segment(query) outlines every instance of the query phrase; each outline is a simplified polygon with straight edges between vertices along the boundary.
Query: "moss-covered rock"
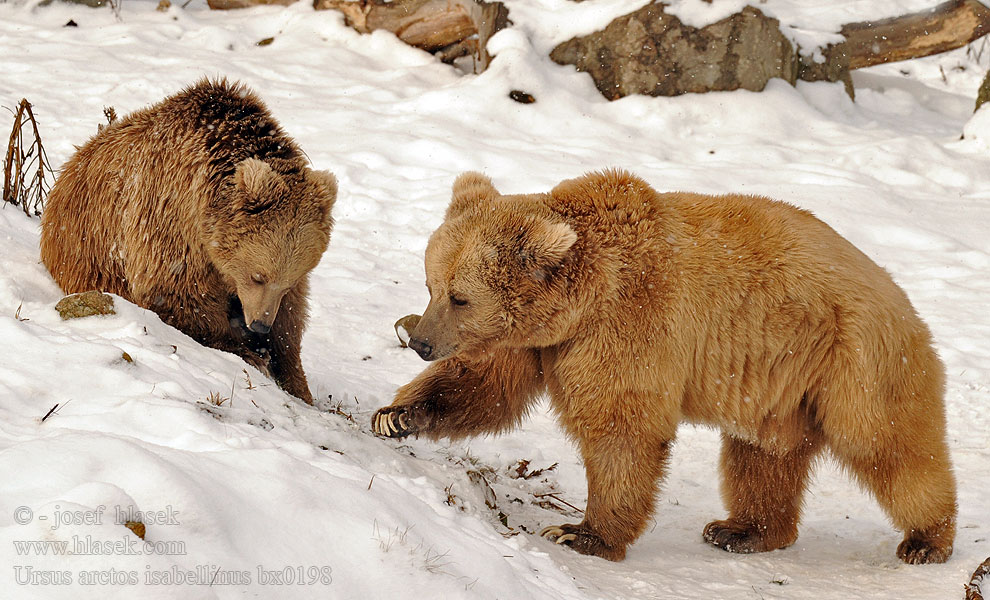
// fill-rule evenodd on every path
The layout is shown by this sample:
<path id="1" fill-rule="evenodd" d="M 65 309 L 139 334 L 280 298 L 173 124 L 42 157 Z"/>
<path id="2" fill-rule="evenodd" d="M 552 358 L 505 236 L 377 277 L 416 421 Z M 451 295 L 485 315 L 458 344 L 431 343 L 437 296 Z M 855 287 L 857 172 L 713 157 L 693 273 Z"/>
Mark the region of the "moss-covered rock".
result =
<path id="1" fill-rule="evenodd" d="M 113 299 L 110 295 L 97 291 L 90 291 L 67 296 L 56 304 L 55 308 L 63 320 L 99 315 L 115 314 Z"/>
<path id="2" fill-rule="evenodd" d="M 550 58 L 559 64 L 570 64 L 591 75 L 602 94 L 612 100 L 632 94 L 662 96 L 742 89 L 762 91 L 770 78 L 781 78 L 793 84 L 797 77 L 798 63 L 796 51 L 780 30 L 778 21 L 751 7 L 718 22 L 699 29 L 682 23 L 676 16 L 666 13 L 663 2 L 652 2 L 635 12 L 616 19 L 603 30 L 562 43 L 551 52 Z"/>

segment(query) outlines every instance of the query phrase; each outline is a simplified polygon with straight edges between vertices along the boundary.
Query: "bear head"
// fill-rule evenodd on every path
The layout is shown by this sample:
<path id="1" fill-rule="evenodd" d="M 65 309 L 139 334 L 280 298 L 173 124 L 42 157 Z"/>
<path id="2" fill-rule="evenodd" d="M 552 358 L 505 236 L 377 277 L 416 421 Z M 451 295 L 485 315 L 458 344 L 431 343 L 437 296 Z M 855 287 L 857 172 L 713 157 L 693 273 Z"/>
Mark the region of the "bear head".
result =
<path id="1" fill-rule="evenodd" d="M 337 186 L 333 175 L 325 171 L 315 171 L 305 168 L 296 173 L 282 174 L 274 171 L 268 163 L 250 157 L 237 164 L 234 174 L 227 178 L 221 192 L 207 209 L 206 222 L 207 250 L 213 264 L 238 297 L 243 308 L 245 324 L 256 333 L 268 333 L 275 319 L 282 299 L 287 292 L 302 281 L 317 264 L 328 245 L 332 224 L 331 210 L 336 198 Z"/>
<path id="2" fill-rule="evenodd" d="M 427 308 L 407 343 L 425 360 L 436 360 L 455 355 L 470 355 L 497 346 L 536 347 L 554 344 L 573 317 L 562 298 L 563 286 L 559 272 L 577 238 L 573 228 L 545 207 L 541 195 L 501 196 L 486 177 L 476 173 L 464 173 L 454 182 L 452 199 L 443 223 L 429 239 L 425 261 L 427 285 L 431 297 Z"/>

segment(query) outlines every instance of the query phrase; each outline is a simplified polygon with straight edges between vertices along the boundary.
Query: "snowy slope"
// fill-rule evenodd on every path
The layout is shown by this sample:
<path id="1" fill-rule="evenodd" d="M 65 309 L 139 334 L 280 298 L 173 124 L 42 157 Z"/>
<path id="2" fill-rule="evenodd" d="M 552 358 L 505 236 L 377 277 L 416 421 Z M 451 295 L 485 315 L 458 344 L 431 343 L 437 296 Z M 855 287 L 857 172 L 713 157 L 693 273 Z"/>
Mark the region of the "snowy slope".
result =
<path id="1" fill-rule="evenodd" d="M 61 295 L 38 258 L 38 223 L 11 207 L 0 209 L 0 337 L 8 348 L 0 377 L 0 598 L 839 598 L 954 598 L 990 549 L 990 281 L 990 113 L 971 114 L 976 88 L 990 61 L 982 47 L 856 74 L 857 102 L 850 102 L 839 85 L 772 83 L 766 91 L 604 101 L 586 76 L 542 58 L 566 27 L 592 27 L 643 3 L 631 0 L 599 0 L 571 6 L 560 0 L 510 1 L 515 26 L 491 40 L 497 59 L 480 77 L 441 64 L 383 32 L 361 37 L 343 25 L 341 16 L 296 5 L 215 14 L 198 2 L 156 13 L 154 1 L 126 0 L 119 21 L 107 10 L 0 2 L 0 106 L 12 107 L 24 96 L 34 104 L 50 159 L 59 166 L 95 131 L 107 104 L 123 114 L 158 100 L 205 75 L 225 75 L 253 86 L 318 168 L 333 170 L 341 184 L 332 243 L 312 280 L 313 317 L 304 341 L 303 359 L 319 408 L 300 405 L 233 356 L 202 348 L 146 311 L 117 299 L 117 315 L 62 323 L 52 308 Z M 703 524 L 725 514 L 718 497 L 716 432 L 682 427 L 654 523 L 620 564 L 577 555 L 528 534 L 546 525 L 577 521 L 586 499 L 583 469 L 574 449 L 542 407 L 512 435 L 453 443 L 378 440 L 369 434 L 368 417 L 424 366 L 414 353 L 399 349 L 391 323 L 426 306 L 421 259 L 428 235 L 440 223 L 454 176 L 467 169 L 483 170 L 504 193 L 546 190 L 562 179 L 607 166 L 630 168 L 661 190 L 764 193 L 812 210 L 893 274 L 931 326 L 949 373 L 947 399 L 951 444 L 959 483 L 960 519 L 955 555 L 945 566 L 904 566 L 893 553 L 900 538 L 871 499 L 826 460 L 809 493 L 799 541 L 787 550 L 752 556 L 728 555 L 701 542 Z M 147 512 L 147 549 L 113 517 L 128 507 Z M 513 88 L 532 93 L 538 102 L 523 106 L 507 98 Z M 891 13 L 917 9 L 917 1 L 886 0 Z M 74 553 L 52 556 L 58 547 L 20 542 L 65 542 Z M 856 19 L 876 16 L 840 3 Z M 210 394 L 231 398 L 215 407 Z M 40 420 L 58 402 L 58 413 Z"/>

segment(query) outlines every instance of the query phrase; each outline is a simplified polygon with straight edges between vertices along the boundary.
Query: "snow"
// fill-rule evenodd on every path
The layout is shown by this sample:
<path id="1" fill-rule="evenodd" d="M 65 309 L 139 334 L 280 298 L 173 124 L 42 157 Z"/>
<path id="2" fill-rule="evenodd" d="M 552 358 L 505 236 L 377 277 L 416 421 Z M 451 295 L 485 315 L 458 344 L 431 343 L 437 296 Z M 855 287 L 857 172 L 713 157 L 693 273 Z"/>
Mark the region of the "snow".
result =
<path id="1" fill-rule="evenodd" d="M 241 80 L 256 90 L 318 168 L 333 170 L 341 184 L 332 242 L 312 279 L 312 315 L 302 355 L 318 407 L 303 406 L 234 356 L 201 347 L 148 312 L 116 298 L 117 315 L 62 322 L 52 307 L 62 296 L 38 258 L 38 223 L 11 206 L 0 210 L 0 336 L 8 350 L 0 369 L 0 591 L 8 598 L 729 598 L 953 598 L 990 552 L 990 280 L 990 120 L 985 109 L 972 115 L 976 89 L 990 61 L 982 43 L 949 54 L 855 73 L 858 100 L 851 102 L 839 84 L 772 82 L 766 91 L 604 101 L 587 76 L 549 62 L 545 51 L 574 32 L 594 30 L 643 1 L 509 1 L 515 26 L 490 41 L 497 56 L 487 72 L 477 76 L 441 64 L 383 32 L 362 36 L 345 27 L 341 15 L 298 5 L 212 13 L 200 1 L 158 12 L 151 1 L 127 0 L 119 14 L 64 4 L 0 3 L 0 106 L 13 108 L 23 96 L 33 102 L 49 157 L 58 166 L 97 129 L 105 105 L 127 114 L 208 75 Z M 392 323 L 426 306 L 422 261 L 427 237 L 441 221 L 455 175 L 470 169 L 484 171 L 504 193 L 546 190 L 562 179 L 610 166 L 630 168 L 660 190 L 762 193 L 809 208 L 892 273 L 932 328 L 948 371 L 947 408 L 951 448 L 959 485 L 959 531 L 953 558 L 945 565 L 905 566 L 893 554 L 900 539 L 874 502 L 828 460 L 822 462 L 807 497 L 799 541 L 789 549 L 761 555 L 730 555 L 701 542 L 703 524 L 725 514 L 717 493 L 718 434 L 709 430 L 682 426 L 654 521 L 621 564 L 578 555 L 526 533 L 578 519 L 587 497 L 582 463 L 543 405 L 515 433 L 454 443 L 377 440 L 369 431 L 370 415 L 426 365 L 412 351 L 400 349 Z M 840 23 L 917 10 L 915 0 L 819 4 L 768 0 L 759 6 L 827 31 L 826 15 Z M 151 512 L 145 546 L 113 518 L 128 509 Z M 51 556 L 55 548 L 14 542 L 64 542 L 79 553 Z M 507 98 L 513 88 L 532 93 L 538 102 L 524 106 Z"/>

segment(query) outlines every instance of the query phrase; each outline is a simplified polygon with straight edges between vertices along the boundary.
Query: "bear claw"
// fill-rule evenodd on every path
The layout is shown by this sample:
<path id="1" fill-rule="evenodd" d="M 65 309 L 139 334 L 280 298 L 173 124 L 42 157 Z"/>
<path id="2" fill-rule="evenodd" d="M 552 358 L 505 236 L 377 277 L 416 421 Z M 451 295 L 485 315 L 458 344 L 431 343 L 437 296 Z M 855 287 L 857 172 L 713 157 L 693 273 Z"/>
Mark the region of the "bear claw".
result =
<path id="1" fill-rule="evenodd" d="M 559 545 L 568 547 L 582 554 L 596 556 L 615 561 L 624 559 L 625 553 L 625 546 L 616 546 L 608 544 L 596 533 L 584 525 L 565 524 L 558 526 L 550 526 L 540 530 L 540 536 Z"/>
<path id="2" fill-rule="evenodd" d="M 564 530 L 557 526 L 548 526 L 541 530 L 539 534 L 542 537 L 548 539 L 561 537 L 564 533 Z"/>
<path id="3" fill-rule="evenodd" d="M 372 429 L 374 433 L 381 436 L 394 438 L 406 436 L 416 432 L 416 429 L 412 427 L 411 418 L 406 412 L 405 408 L 392 409 L 390 406 L 377 411 L 372 420 Z"/>
<path id="4" fill-rule="evenodd" d="M 540 536 L 559 545 L 563 545 L 576 540 L 578 536 L 574 533 L 566 533 L 564 529 L 558 526 L 549 526 L 540 531 Z"/>

